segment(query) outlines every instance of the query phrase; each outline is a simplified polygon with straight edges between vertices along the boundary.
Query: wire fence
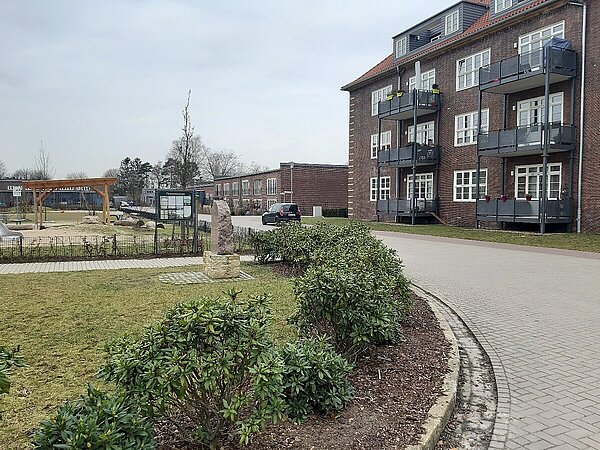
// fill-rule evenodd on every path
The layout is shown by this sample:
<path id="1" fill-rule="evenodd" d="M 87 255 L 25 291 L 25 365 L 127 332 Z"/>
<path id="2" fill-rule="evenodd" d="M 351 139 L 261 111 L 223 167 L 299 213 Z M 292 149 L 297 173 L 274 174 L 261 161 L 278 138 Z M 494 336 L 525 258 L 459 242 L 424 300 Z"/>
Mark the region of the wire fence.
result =
<path id="1" fill-rule="evenodd" d="M 117 234 L 102 236 L 98 235 L 92 236 L 15 237 L 0 239 L 0 263 L 47 261 L 88 260 L 134 258 L 193 256 L 202 256 L 205 251 L 211 251 L 210 223 L 206 222 L 199 224 L 197 245 L 194 245 L 194 234 L 190 233 L 185 236 L 158 234 L 157 239 L 152 235 L 125 235 Z M 250 238 L 254 231 L 250 228 L 234 227 L 234 253 L 250 253 L 252 249 Z"/>

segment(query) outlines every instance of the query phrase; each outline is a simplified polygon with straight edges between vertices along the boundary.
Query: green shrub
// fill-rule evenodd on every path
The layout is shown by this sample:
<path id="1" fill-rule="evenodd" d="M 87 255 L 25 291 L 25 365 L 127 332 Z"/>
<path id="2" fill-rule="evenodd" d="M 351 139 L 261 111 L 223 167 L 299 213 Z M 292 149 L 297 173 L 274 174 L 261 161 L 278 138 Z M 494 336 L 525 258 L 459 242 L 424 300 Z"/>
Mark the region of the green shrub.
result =
<path id="1" fill-rule="evenodd" d="M 90 386 L 86 394 L 74 401 L 67 402 L 59 407 L 54 417 L 41 423 L 33 438 L 34 449 L 47 450 L 63 448 L 68 449 L 98 449 L 149 450 L 155 448 L 152 432 L 152 426 L 151 421 L 140 414 L 140 408 L 128 402 L 124 394 L 108 395 Z"/>
<path id="2" fill-rule="evenodd" d="M 325 413 L 342 409 L 353 396 L 353 389 L 347 377 L 352 372 L 352 367 L 342 356 L 338 354 L 327 340 L 322 337 L 313 337 L 286 344 L 281 352 L 284 363 L 283 376 L 284 394 L 287 407 L 286 411 L 289 418 L 296 422 L 304 421 L 307 416 L 316 413 Z"/>
<path id="3" fill-rule="evenodd" d="M 346 208 L 324 208 L 322 211 L 323 217 L 340 217 L 347 218 L 348 216 L 348 209 Z"/>
<path id="4" fill-rule="evenodd" d="M 9 393 L 11 384 L 9 376 L 13 368 L 18 367 L 23 367 L 24 365 L 22 356 L 18 355 L 19 351 L 18 346 L 16 349 L 10 350 L 0 345 L 0 395 Z M 0 410 L 0 420 L 2 418 Z"/>
<path id="5" fill-rule="evenodd" d="M 248 443 L 251 434 L 259 431 L 269 421 L 275 422 L 281 418 L 285 407 L 282 397 L 282 363 L 268 333 L 270 317 L 266 304 L 269 297 L 265 295 L 243 300 L 236 298 L 238 292 L 230 291 L 227 298 L 193 300 L 180 304 L 169 310 L 159 323 L 146 329 L 139 338 L 125 337 L 108 347 L 108 360 L 100 372 L 104 378 L 115 383 L 142 404 L 149 405 L 148 415 L 167 416 L 186 440 L 195 441 L 216 449 L 225 434 L 234 432 L 239 435 L 241 443 Z M 190 423 L 194 425 L 194 429 L 185 428 Z"/>
<path id="6" fill-rule="evenodd" d="M 313 254 L 313 263 L 302 277 L 296 281 L 295 291 L 298 301 L 298 313 L 291 319 L 305 331 L 329 336 L 336 350 L 349 359 L 353 359 L 369 345 L 397 341 L 401 334 L 400 322 L 406 317 L 411 307 L 409 284 L 402 273 L 401 262 L 395 255 L 394 251 L 387 248 L 378 240 L 370 235 L 357 233 L 346 235 L 337 245 L 323 248 Z"/>

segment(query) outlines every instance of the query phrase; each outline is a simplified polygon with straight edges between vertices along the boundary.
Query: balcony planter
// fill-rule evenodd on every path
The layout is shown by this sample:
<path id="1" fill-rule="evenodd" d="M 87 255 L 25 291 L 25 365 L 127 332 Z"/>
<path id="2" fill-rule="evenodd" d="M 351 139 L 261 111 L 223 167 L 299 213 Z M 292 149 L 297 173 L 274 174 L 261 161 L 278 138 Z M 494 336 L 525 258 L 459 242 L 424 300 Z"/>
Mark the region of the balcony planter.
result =
<path id="1" fill-rule="evenodd" d="M 490 202 L 491 198 L 491 196 L 489 195 L 485 195 L 485 197 L 484 197 L 486 202 Z"/>
<path id="2" fill-rule="evenodd" d="M 506 203 L 507 199 L 507 196 L 503 194 L 501 197 L 502 202 L 505 203 Z"/>
<path id="3" fill-rule="evenodd" d="M 533 197 L 529 194 L 526 194 L 525 198 L 527 202 L 530 202 L 532 198 Z"/>

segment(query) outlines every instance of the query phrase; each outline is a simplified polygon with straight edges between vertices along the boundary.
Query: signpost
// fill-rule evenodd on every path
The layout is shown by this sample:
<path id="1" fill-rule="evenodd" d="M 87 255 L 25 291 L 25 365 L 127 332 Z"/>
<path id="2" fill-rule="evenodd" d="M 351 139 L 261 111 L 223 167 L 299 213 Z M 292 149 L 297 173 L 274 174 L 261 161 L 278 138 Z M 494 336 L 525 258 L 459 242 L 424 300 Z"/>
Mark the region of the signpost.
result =
<path id="1" fill-rule="evenodd" d="M 193 220 L 194 227 L 193 250 L 195 255 L 197 248 L 198 233 L 195 195 L 195 191 L 177 190 L 156 190 L 155 195 L 156 217 L 156 222 L 160 221 L 167 222 L 188 222 Z M 158 255 L 158 227 L 155 225 L 155 255 Z"/>
<path id="2" fill-rule="evenodd" d="M 20 219 L 19 206 L 19 200 L 22 195 L 22 186 L 12 186 L 13 196 L 15 198 L 16 202 L 16 208 L 17 218 Z"/>

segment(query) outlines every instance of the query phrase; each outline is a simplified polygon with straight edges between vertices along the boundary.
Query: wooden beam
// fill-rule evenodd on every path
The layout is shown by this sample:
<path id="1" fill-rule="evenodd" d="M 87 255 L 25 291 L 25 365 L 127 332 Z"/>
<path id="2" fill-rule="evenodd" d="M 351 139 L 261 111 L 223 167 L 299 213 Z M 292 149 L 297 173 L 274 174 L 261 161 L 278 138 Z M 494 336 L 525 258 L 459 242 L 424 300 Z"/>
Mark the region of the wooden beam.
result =
<path id="1" fill-rule="evenodd" d="M 106 184 L 113 185 L 117 183 L 117 179 L 112 177 L 107 177 L 105 178 L 90 178 L 62 180 L 31 180 L 23 181 L 23 187 L 27 189 L 31 189 L 35 188 L 40 189 L 53 189 L 72 187 L 81 187 L 102 186 Z"/>

